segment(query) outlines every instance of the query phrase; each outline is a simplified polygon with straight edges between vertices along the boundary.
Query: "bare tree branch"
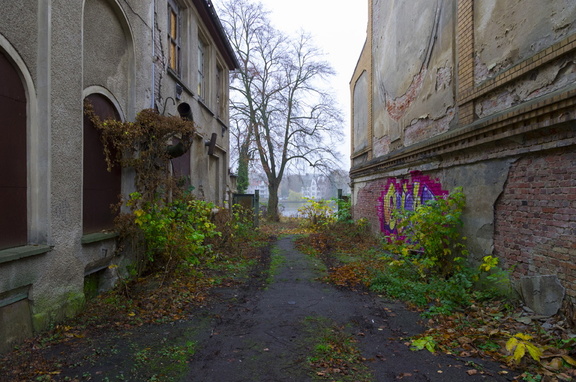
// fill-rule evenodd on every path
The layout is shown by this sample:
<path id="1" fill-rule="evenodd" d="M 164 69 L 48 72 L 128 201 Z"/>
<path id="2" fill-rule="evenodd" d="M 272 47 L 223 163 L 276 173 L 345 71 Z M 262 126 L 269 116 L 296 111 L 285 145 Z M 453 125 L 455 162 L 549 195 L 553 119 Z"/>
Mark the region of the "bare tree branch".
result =
<path id="1" fill-rule="evenodd" d="M 312 166 L 327 173 L 338 167 L 339 154 L 335 148 L 343 136 L 343 117 L 329 89 L 329 80 L 335 73 L 330 64 L 324 59 L 321 50 L 314 46 L 311 36 L 303 31 L 293 38 L 272 27 L 267 12 L 260 3 L 243 0 L 227 0 L 219 12 L 227 33 L 241 63 L 240 68 L 233 77 L 231 87 L 231 123 L 234 127 L 234 137 L 239 163 L 251 160 L 250 150 L 254 148 L 260 164 L 267 178 L 269 191 L 268 213 L 273 220 L 278 220 L 278 191 L 281 181 L 289 167 Z"/>

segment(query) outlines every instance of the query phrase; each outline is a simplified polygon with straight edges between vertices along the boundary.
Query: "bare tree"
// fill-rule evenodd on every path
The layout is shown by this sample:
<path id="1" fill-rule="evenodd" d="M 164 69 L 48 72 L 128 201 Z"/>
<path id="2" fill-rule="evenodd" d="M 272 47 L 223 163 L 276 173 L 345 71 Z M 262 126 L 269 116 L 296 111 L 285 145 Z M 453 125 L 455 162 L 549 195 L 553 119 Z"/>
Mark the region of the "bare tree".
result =
<path id="1" fill-rule="evenodd" d="M 252 148 L 267 178 L 269 195 L 267 211 L 271 220 L 279 220 L 278 193 L 281 180 L 290 167 L 311 166 L 324 172 L 337 167 L 339 153 L 335 148 L 342 137 L 343 123 L 341 112 L 328 88 L 328 81 L 335 71 L 323 58 L 322 52 L 314 46 L 309 35 L 302 31 L 297 38 L 291 38 L 271 26 L 267 13 L 260 4 L 246 0 L 226 0 L 220 12 L 224 26 L 241 62 L 240 68 L 233 77 L 231 88 L 231 119 L 234 125 L 243 128 L 235 131 L 238 137 L 239 170 L 242 162 L 249 163 Z"/>

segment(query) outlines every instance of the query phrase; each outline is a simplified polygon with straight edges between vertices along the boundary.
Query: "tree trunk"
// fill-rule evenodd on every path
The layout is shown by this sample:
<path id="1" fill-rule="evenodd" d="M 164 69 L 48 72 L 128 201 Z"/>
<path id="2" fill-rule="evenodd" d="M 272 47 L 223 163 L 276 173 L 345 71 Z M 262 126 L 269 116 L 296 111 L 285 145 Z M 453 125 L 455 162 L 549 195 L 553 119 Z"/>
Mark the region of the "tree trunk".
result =
<path id="1" fill-rule="evenodd" d="M 238 193 L 245 193 L 249 185 L 249 179 L 248 170 L 250 157 L 249 156 L 249 146 L 244 144 L 243 144 L 239 152 L 238 171 L 237 189 Z"/>
<path id="2" fill-rule="evenodd" d="M 278 199 L 279 182 L 269 182 L 268 190 L 269 190 L 268 208 L 267 212 L 268 218 L 271 221 L 276 222 L 280 221 L 280 216 L 278 207 L 279 197 Z"/>

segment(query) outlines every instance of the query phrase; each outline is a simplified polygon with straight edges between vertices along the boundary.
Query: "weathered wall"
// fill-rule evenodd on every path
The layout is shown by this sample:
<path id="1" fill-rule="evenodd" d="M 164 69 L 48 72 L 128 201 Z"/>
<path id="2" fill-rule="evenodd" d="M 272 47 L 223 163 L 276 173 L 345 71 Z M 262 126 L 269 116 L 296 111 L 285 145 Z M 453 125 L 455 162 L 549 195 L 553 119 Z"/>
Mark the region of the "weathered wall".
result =
<path id="1" fill-rule="evenodd" d="M 576 297 L 576 264 L 574 260 L 576 256 L 576 179 L 573 172 L 576 167 L 576 148 L 569 151 L 558 150 L 521 157 L 513 164 L 507 179 L 506 188 L 496 203 L 495 226 L 495 254 L 506 260 L 508 265 L 515 267 L 514 272 L 515 276 L 541 274 L 557 275 L 567 289 L 568 296 Z"/>
<path id="2" fill-rule="evenodd" d="M 368 218 L 374 231 L 386 233 L 390 228 L 384 221 L 387 214 L 383 204 L 393 185 L 403 185 L 405 194 L 415 197 L 416 183 L 436 182 L 440 190 L 449 191 L 462 186 L 468 201 L 463 218 L 470 251 L 476 260 L 487 254 L 497 254 L 505 267 L 515 266 L 514 277 L 556 274 L 571 297 L 576 297 L 576 275 L 574 270 L 576 215 L 574 160 L 576 145 L 576 5 L 565 1 L 509 1 L 477 0 L 414 2 L 391 2 L 372 0 L 370 33 L 373 73 L 371 80 L 372 109 L 368 111 L 367 148 L 360 153 L 353 152 L 351 172 L 354 218 Z M 437 40 L 431 39 L 432 20 L 437 20 Z M 360 76 L 354 75 L 351 85 L 352 90 Z M 440 9 L 439 18 L 434 18 L 435 9 Z M 363 112 L 362 108 L 353 108 L 353 112 Z"/>
<path id="3" fill-rule="evenodd" d="M 130 90 L 130 84 L 132 83 L 134 67 L 132 42 L 127 25 L 123 25 L 122 21 L 117 15 L 118 11 L 113 8 L 110 3 L 98 0 L 86 0 L 84 5 L 83 24 L 83 80 L 84 88 L 95 85 L 103 87 L 115 96 L 116 100 L 121 100 L 121 114 L 125 115 L 129 108 L 128 103 L 131 97 Z"/>
<path id="4" fill-rule="evenodd" d="M 392 2 L 375 0 L 373 7 L 372 47 L 373 73 L 373 126 L 375 139 L 387 138 L 393 148 L 408 146 L 448 130 L 454 117 L 454 84 L 453 80 L 454 62 L 454 18 L 455 2 L 450 0 L 438 1 L 421 0 L 406 2 Z M 381 147 L 375 147 L 374 157 L 385 154 Z"/>
<path id="5" fill-rule="evenodd" d="M 568 1 L 513 0 L 505 2 L 494 0 L 482 0 L 474 2 L 475 48 L 475 82 L 479 83 L 551 46 L 566 37 L 576 32 L 576 3 Z"/>
<path id="6" fill-rule="evenodd" d="M 364 150 L 368 148 L 368 131 L 367 127 L 368 125 L 369 95 L 369 75 L 367 71 L 364 70 L 356 82 L 353 91 L 353 104 L 354 110 L 352 114 L 353 116 L 353 133 L 354 151 L 357 152 Z"/>
<path id="7" fill-rule="evenodd" d="M 196 67 L 188 67 L 187 82 L 166 74 L 165 57 L 167 6 L 166 1 L 119 0 L 23 0 L 4 4 L 0 17 L 0 50 L 20 75 L 26 95 L 27 175 L 28 181 L 26 214 L 28 226 L 28 245 L 0 250 L 0 352 L 7 350 L 13 342 L 78 312 L 85 302 L 84 285 L 87 277 L 99 279 L 100 288 L 109 288 L 118 276 L 108 265 L 129 262 L 128 256 L 117 256 L 114 233 L 83 234 L 83 177 L 90 175 L 90 169 L 83 169 L 83 98 L 96 92 L 109 99 L 124 120 L 133 120 L 139 110 L 156 107 L 167 114 L 177 115 L 176 104 L 164 103 L 167 98 L 191 104 L 199 128 L 189 160 L 193 163 L 191 176 L 197 187 L 204 185 L 206 199 L 222 204 L 228 188 L 228 116 L 220 102 L 227 104 L 227 86 L 217 90 L 216 63 L 221 66 L 220 84 L 227 84 L 228 73 L 235 60 L 220 39 L 218 44 L 211 40 L 213 30 L 202 25 L 215 22 L 206 10 L 202 16 L 191 7 L 183 13 L 191 18 L 184 24 L 190 39 L 203 27 L 211 45 L 208 96 L 201 103 L 193 92 Z M 122 193 L 126 195 L 133 190 L 133 178 L 128 170 L 122 173 Z M 215 155 L 209 157 L 205 143 L 215 131 L 218 135 Z M 195 44 L 189 39 L 187 57 L 190 63 L 196 62 Z M 184 85 L 187 89 L 177 98 L 177 84 Z M 209 4 L 197 2 L 208 9 Z"/>
<path id="8" fill-rule="evenodd" d="M 37 48 L 39 34 L 37 18 L 39 13 L 40 4 L 45 1 L 31 0 L 22 0 L 10 5 L 16 8 L 16 13 L 8 12 L 0 12 L 0 25 L 3 25 L 2 34 L 13 46 L 18 47 L 18 52 L 20 56 L 26 62 L 35 62 L 37 57 Z M 36 73 L 31 71 L 32 76 L 36 81 Z M 13 17 L 13 14 L 17 14 L 19 17 Z"/>

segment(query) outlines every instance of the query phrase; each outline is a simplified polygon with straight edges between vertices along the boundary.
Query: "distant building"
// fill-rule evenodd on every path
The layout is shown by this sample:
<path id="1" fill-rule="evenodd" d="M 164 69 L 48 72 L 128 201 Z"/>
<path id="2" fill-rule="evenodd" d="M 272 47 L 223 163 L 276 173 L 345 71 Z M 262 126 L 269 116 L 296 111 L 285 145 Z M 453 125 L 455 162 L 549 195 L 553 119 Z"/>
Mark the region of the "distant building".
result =
<path id="1" fill-rule="evenodd" d="M 228 93 L 229 72 L 237 67 L 237 62 L 211 2 L 207 0 L 94 0 L 57 2 L 40 0 L 5 2 L 0 13 L 0 351 L 6 350 L 10 344 L 79 311 L 85 302 L 84 283 L 88 278 L 103 288 L 111 286 L 115 280 L 108 266 L 123 260 L 117 257 L 110 204 L 117 203 L 119 194 L 127 195 L 134 188 L 130 171 L 107 172 L 99 136 L 83 112 L 83 99 L 90 99 L 101 117 L 132 121 L 141 109 L 154 108 L 168 115 L 178 115 L 177 106 L 188 106 L 199 129 L 189 151 L 172 163 L 175 173 L 189 178 L 189 182 L 199 196 L 221 205 L 228 198 L 231 185 L 229 175 Z M 205 144 L 214 136 L 212 148 Z"/>
<path id="2" fill-rule="evenodd" d="M 462 187 L 468 198 L 463 224 L 469 249 L 476 260 L 486 255 L 497 255 L 505 266 L 514 267 L 514 276 L 556 275 L 572 299 L 576 298 L 576 99 L 576 6 L 563 0 L 540 1 L 486 2 L 470 0 L 419 0 L 391 2 L 371 0 L 369 4 L 368 36 L 351 81 L 352 109 L 352 166 L 350 170 L 354 218 L 368 218 L 374 231 L 386 234 L 391 231 L 392 211 L 408 206 L 407 202 L 424 201 Z"/>

